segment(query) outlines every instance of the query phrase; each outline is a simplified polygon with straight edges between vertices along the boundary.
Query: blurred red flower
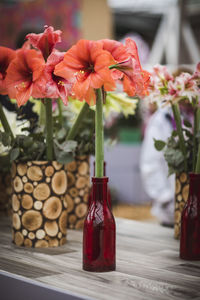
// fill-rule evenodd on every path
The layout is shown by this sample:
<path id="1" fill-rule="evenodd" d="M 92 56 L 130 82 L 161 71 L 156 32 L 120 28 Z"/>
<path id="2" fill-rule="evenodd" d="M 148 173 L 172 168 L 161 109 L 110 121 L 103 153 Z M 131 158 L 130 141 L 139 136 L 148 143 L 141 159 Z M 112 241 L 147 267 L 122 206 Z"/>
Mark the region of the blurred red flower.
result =
<path id="1" fill-rule="evenodd" d="M 139 58 L 136 43 L 131 39 L 127 37 L 125 47 L 122 43 L 112 40 L 105 39 L 100 41 L 103 45 L 103 49 L 104 49 L 110 52 L 115 60 L 115 65 L 113 65 L 113 79 L 122 79 L 124 90 L 129 96 L 137 95 L 141 96 L 146 95 L 149 82 L 150 74 L 142 69 Z"/>
<path id="2" fill-rule="evenodd" d="M 36 98 L 44 97 L 44 88 L 43 75 L 42 77 L 45 64 L 44 60 L 41 54 L 37 51 L 33 49 L 26 50 L 22 49 L 17 51 L 17 55 L 15 59 L 11 62 L 7 70 L 6 83 L 8 89 L 8 93 L 10 98 L 16 98 L 18 106 L 24 105 L 28 100 L 32 96 Z"/>
<path id="3" fill-rule="evenodd" d="M 0 94 L 5 95 L 7 94 L 6 82 L 5 81 L 6 76 L 8 67 L 10 63 L 15 57 L 16 55 L 15 51 L 9 48 L 5 47 L 0 47 Z"/>
<path id="4" fill-rule="evenodd" d="M 45 28 L 44 32 L 39 34 L 31 33 L 26 36 L 27 39 L 29 40 L 33 47 L 34 47 L 38 49 L 42 52 L 44 59 L 46 60 L 53 50 L 55 46 L 58 42 L 61 42 L 61 33 L 63 33 L 59 30 L 54 31 L 54 28 L 51 26 L 45 26 Z"/>
<path id="5" fill-rule="evenodd" d="M 48 98 L 58 98 L 60 97 L 65 105 L 67 105 L 68 101 L 68 95 L 70 94 L 72 85 L 69 81 L 60 76 L 58 76 L 54 74 L 55 66 L 62 61 L 63 61 L 64 55 L 64 51 L 63 53 L 59 51 L 54 49 L 50 56 L 48 57 L 44 72 L 44 75 L 46 79 L 46 84 L 45 97 Z"/>

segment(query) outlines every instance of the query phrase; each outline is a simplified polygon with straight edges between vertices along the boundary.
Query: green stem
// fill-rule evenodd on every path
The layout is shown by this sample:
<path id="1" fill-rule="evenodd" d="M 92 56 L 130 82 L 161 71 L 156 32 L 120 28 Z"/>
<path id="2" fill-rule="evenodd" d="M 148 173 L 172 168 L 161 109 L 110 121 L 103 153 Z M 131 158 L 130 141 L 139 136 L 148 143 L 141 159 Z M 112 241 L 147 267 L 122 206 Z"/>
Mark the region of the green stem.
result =
<path id="1" fill-rule="evenodd" d="M 53 149 L 53 126 L 52 109 L 52 99 L 45 99 L 46 118 L 46 154 L 48 162 L 53 160 L 53 154 L 54 156 Z"/>
<path id="2" fill-rule="evenodd" d="M 193 171 L 195 171 L 196 164 L 197 148 L 197 134 L 199 133 L 200 117 L 200 108 L 196 107 L 194 111 L 194 122 L 193 139 Z"/>
<path id="3" fill-rule="evenodd" d="M 180 113 L 179 107 L 177 103 L 176 104 L 172 104 L 172 110 L 173 112 L 176 125 L 177 131 L 179 138 L 180 147 L 182 154 L 183 152 L 184 160 L 184 171 L 187 172 L 187 153 L 186 149 L 185 142 L 182 129 L 182 125 Z"/>
<path id="4" fill-rule="evenodd" d="M 62 107 L 62 101 L 59 97 L 57 101 L 58 106 L 58 110 L 59 114 L 58 113 L 59 123 L 62 128 L 63 122 Z"/>
<path id="5" fill-rule="evenodd" d="M 8 122 L 5 114 L 3 110 L 2 104 L 0 102 L 0 119 L 5 132 L 6 132 L 7 134 L 8 132 L 11 137 L 12 142 L 14 140 L 14 136 L 12 131 Z"/>
<path id="6" fill-rule="evenodd" d="M 79 127 L 81 124 L 81 123 L 89 109 L 89 105 L 85 102 L 80 111 L 73 125 L 69 131 L 68 135 L 67 136 L 67 140 L 74 140 L 78 132 L 79 128 Z"/>
<path id="7" fill-rule="evenodd" d="M 95 176 L 99 178 L 103 177 L 104 173 L 103 171 L 104 153 L 104 139 L 103 120 L 103 101 L 102 92 L 101 88 L 96 90 L 97 94 L 96 106 L 95 121 Z"/>
<path id="8" fill-rule="evenodd" d="M 39 120 L 39 124 L 42 125 L 40 126 L 45 125 L 45 106 L 41 100 L 40 103 L 40 107 Z"/>

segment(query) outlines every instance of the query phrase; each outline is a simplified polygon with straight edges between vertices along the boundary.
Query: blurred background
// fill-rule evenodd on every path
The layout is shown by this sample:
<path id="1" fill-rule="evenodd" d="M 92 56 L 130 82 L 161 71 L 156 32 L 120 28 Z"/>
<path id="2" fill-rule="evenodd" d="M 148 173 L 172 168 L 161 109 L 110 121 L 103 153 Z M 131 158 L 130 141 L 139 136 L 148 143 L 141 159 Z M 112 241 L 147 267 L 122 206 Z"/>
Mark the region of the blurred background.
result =
<path id="1" fill-rule="evenodd" d="M 195 65 L 200 59 L 199 51 L 200 45 L 200 0 L 167 0 L 163 1 L 157 0 L 0 0 L 0 45 L 17 49 L 23 44 L 25 35 L 30 32 L 38 33 L 43 31 L 44 25 L 51 25 L 56 29 L 63 30 L 62 38 L 63 42 L 59 45 L 59 49 L 65 51 L 80 38 L 99 40 L 105 38 L 115 39 L 123 42 L 127 36 L 133 38 L 137 44 L 142 67 L 148 69 L 153 65 L 157 63 L 167 64 L 173 70 L 181 66 L 186 67 L 193 71 Z M 118 142 L 112 147 L 105 146 L 105 161 L 107 162 L 106 171 L 110 179 L 110 188 L 112 193 L 114 214 L 118 216 L 141 220 L 156 222 L 156 218 L 151 215 L 152 200 L 145 192 L 141 178 L 139 166 L 142 142 L 144 135 L 144 129 L 149 115 L 152 111 L 144 113 L 144 108 L 139 105 L 136 114 L 127 119 L 120 115 L 115 115 L 105 123 L 105 139 L 113 139 Z M 93 158 L 91 158 L 91 167 L 93 170 Z"/>

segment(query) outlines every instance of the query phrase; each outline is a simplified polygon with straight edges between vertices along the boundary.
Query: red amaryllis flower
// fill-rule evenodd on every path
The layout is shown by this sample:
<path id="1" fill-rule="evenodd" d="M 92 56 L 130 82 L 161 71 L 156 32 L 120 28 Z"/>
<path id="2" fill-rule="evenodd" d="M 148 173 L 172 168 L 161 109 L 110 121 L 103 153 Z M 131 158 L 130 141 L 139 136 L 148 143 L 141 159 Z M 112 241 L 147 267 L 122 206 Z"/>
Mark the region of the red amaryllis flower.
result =
<path id="1" fill-rule="evenodd" d="M 16 55 L 15 51 L 6 47 L 0 47 L 0 94 L 6 95 L 7 93 L 6 83 L 5 80 L 7 72 L 7 69 L 10 63 L 15 57 Z"/>
<path id="2" fill-rule="evenodd" d="M 56 44 L 56 43 L 61 42 L 61 33 L 63 33 L 59 30 L 54 31 L 54 28 L 51 26 L 45 26 L 45 28 L 44 32 L 39 34 L 31 33 L 26 36 L 27 39 L 29 40 L 33 47 L 34 47 L 38 49 L 42 52 L 43 56 L 45 59 L 46 60 L 53 50 Z"/>
<path id="3" fill-rule="evenodd" d="M 44 69 L 45 63 L 41 53 L 37 52 L 36 50 L 32 49 L 26 50 L 22 49 L 17 52 L 16 57 L 10 64 L 7 70 L 6 82 L 10 98 L 16 98 L 18 106 L 24 105 L 28 100 L 32 96 L 36 98 L 43 97 L 42 89 L 43 83 L 41 77 Z"/>
<path id="4" fill-rule="evenodd" d="M 112 66 L 116 71 L 112 73 L 115 79 L 119 79 L 123 78 L 123 83 L 124 91 L 130 96 L 134 96 L 135 94 L 139 95 L 143 95 L 147 93 L 147 91 L 149 80 L 149 73 L 143 70 L 142 69 L 139 58 L 138 53 L 137 47 L 135 42 L 127 37 L 125 46 L 118 42 L 110 40 L 102 40 L 103 48 L 110 52 L 114 58 L 116 62 L 116 64 Z"/>
<path id="5" fill-rule="evenodd" d="M 115 61 L 115 63 L 126 60 L 129 56 L 124 45 L 120 42 L 113 40 L 108 39 L 104 39 L 99 41 L 103 45 L 103 49 L 111 53 Z M 112 76 L 114 80 L 120 79 L 123 77 L 123 73 L 119 71 L 116 69 L 112 69 Z"/>
<path id="6" fill-rule="evenodd" d="M 136 44 L 132 39 L 128 38 L 127 37 L 125 46 L 128 56 L 129 54 L 129 59 L 125 61 L 120 63 L 119 66 L 118 70 L 121 70 L 125 75 L 123 81 L 124 91 L 130 96 L 134 96 L 135 94 L 141 96 L 143 96 L 148 93 L 147 90 L 149 83 L 150 78 L 150 74 L 146 71 L 142 69 L 139 58 Z"/>
<path id="7" fill-rule="evenodd" d="M 60 97 L 65 105 L 67 105 L 68 101 L 68 96 L 70 93 L 72 85 L 69 81 L 60 76 L 58 76 L 54 74 L 55 66 L 62 61 L 64 57 L 64 53 L 54 49 L 50 56 L 49 56 L 45 67 L 44 74 L 44 75 L 46 79 L 46 84 L 45 97 L 50 98 L 58 98 Z"/>
<path id="8" fill-rule="evenodd" d="M 80 40 L 77 44 L 71 47 L 66 53 L 63 61 L 56 66 L 54 74 L 64 77 L 67 81 L 73 78 L 76 81 L 73 85 L 72 91 L 79 100 L 85 100 L 90 104 L 94 104 L 96 101 L 96 95 L 94 90 L 103 87 L 106 91 L 115 89 L 115 83 L 112 78 L 109 66 L 114 63 L 112 55 L 107 51 L 103 50 L 102 46 L 99 42 L 84 40 Z"/>

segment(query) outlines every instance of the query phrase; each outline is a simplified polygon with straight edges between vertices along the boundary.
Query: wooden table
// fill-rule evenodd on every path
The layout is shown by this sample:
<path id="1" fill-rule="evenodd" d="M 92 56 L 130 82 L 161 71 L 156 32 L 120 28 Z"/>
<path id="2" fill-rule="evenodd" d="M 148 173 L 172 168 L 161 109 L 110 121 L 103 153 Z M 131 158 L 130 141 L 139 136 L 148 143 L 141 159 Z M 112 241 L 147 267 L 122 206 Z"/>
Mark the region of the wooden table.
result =
<path id="1" fill-rule="evenodd" d="M 146 299 L 150 300 L 173 299 L 200 299 L 200 262 L 179 260 L 179 241 L 173 239 L 173 229 L 166 228 L 159 225 L 133 221 L 125 219 L 117 219 L 117 268 L 115 272 L 101 273 L 90 273 L 82 270 L 82 231 L 68 230 L 68 243 L 62 247 L 47 249 L 27 249 L 14 246 L 11 242 L 11 235 L 7 219 L 3 218 L 0 222 L 0 267 L 1 271 L 0 282 L 0 299 L 5 300 L 27 299 L 28 300 L 36 299 L 40 300 L 81 299 L 103 299 L 107 300 L 126 299 Z"/>

